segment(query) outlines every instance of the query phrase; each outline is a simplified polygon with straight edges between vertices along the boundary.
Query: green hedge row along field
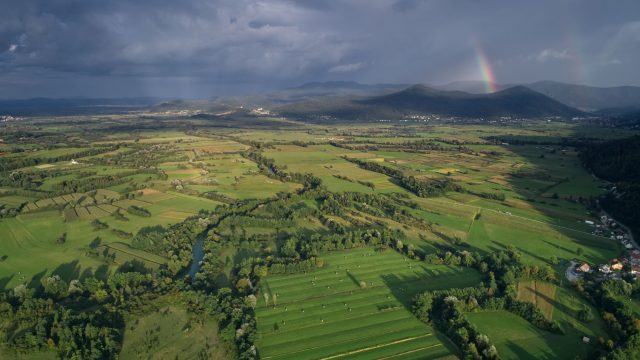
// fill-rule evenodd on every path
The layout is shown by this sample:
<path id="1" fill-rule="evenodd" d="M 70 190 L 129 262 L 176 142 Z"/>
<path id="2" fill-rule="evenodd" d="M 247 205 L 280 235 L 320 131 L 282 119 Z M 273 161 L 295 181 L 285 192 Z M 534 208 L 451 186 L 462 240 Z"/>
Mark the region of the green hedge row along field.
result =
<path id="1" fill-rule="evenodd" d="M 371 248 L 335 252 L 323 257 L 325 264 L 324 268 L 304 274 L 280 275 L 270 275 L 262 281 L 257 310 L 260 352 L 263 359 L 319 359 L 348 358 L 375 359 L 389 357 L 402 359 L 423 358 L 437 358 L 451 353 L 439 339 L 431 328 L 415 319 L 408 309 L 413 295 L 426 290 L 477 285 L 480 280 L 479 274 L 474 271 L 453 267 L 427 265 L 407 259 L 393 251 L 376 252 Z M 264 294 L 268 294 L 268 304 L 264 300 Z"/>

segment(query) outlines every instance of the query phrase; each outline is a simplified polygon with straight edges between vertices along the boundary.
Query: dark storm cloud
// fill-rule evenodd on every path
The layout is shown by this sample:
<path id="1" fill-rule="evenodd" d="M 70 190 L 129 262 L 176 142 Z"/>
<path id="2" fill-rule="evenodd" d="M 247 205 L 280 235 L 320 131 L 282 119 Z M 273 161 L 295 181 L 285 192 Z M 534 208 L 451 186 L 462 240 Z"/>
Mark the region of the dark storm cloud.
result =
<path id="1" fill-rule="evenodd" d="M 499 82 L 524 82 L 545 79 L 605 85 L 640 82 L 640 75 L 635 68 L 640 59 L 640 2 L 633 0 L 607 2 L 596 0 L 489 1 L 409 0 L 183 0 L 9 0 L 0 3 L 0 97 L 57 96 L 168 96 L 201 97 L 225 94 L 253 92 L 317 80 L 355 80 L 365 82 L 439 83 L 480 77 L 475 58 L 479 47 L 486 54 Z"/>

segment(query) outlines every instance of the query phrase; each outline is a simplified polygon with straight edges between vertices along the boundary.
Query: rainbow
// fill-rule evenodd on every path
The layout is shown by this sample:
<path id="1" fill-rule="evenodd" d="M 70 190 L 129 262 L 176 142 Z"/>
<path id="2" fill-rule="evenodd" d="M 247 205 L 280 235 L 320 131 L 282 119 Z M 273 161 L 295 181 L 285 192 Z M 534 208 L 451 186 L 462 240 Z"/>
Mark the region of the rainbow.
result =
<path id="1" fill-rule="evenodd" d="M 476 60 L 481 73 L 482 78 L 485 84 L 486 91 L 492 93 L 497 91 L 495 76 L 485 53 L 477 40 L 474 40 L 474 46 L 476 54 Z"/>

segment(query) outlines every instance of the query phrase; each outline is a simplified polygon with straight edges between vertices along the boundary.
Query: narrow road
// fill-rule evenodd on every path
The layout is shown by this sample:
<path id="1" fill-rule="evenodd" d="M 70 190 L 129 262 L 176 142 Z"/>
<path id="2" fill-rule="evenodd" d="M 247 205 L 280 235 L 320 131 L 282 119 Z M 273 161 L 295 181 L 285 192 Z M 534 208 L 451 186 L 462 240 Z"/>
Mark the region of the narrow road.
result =
<path id="1" fill-rule="evenodd" d="M 634 238 L 633 233 L 628 227 L 619 221 L 614 218 L 608 213 L 606 211 L 602 210 L 603 215 L 604 214 L 611 219 L 627 232 L 629 236 L 630 241 L 633 245 L 635 249 L 640 249 Z"/>

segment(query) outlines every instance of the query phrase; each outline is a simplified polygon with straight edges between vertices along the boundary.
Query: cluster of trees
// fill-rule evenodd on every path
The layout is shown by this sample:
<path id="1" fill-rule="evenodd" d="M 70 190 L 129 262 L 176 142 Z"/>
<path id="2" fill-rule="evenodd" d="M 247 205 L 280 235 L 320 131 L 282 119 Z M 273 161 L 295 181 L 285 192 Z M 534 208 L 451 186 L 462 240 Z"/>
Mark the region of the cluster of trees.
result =
<path id="1" fill-rule="evenodd" d="M 120 208 L 119 208 L 111 214 L 113 217 L 121 221 L 129 221 L 129 220 L 122 212 Z"/>
<path id="2" fill-rule="evenodd" d="M 505 302 L 504 309 L 505 309 L 525 319 L 535 326 L 541 329 L 560 334 L 564 334 L 564 331 L 557 321 L 551 321 L 546 318 L 539 308 L 534 305 L 533 303 L 515 300 L 515 298 L 509 296 L 505 298 Z"/>
<path id="3" fill-rule="evenodd" d="M 402 171 L 385 166 L 384 165 L 372 162 L 344 157 L 344 159 L 356 164 L 363 169 L 380 173 L 390 177 L 400 186 L 412 192 L 418 196 L 422 197 L 437 196 L 449 191 L 462 191 L 462 188 L 458 185 L 447 179 L 437 180 L 420 180 L 412 176 L 403 175 Z"/>
<path id="4" fill-rule="evenodd" d="M 27 204 L 27 202 L 25 202 L 17 206 L 12 206 L 5 204 L 0 204 L 0 218 L 8 218 L 17 216 L 24 209 Z"/>
<path id="5" fill-rule="evenodd" d="M 192 256 L 192 247 L 195 242 L 198 235 L 205 230 L 207 225 L 203 223 L 196 218 L 189 218 L 183 222 L 172 225 L 166 231 L 162 239 L 162 254 L 169 259 L 168 268 L 171 274 L 176 275 L 190 264 Z"/>
<path id="6" fill-rule="evenodd" d="M 124 326 L 123 313 L 146 302 L 171 288 L 166 281 L 162 281 L 156 275 L 133 272 L 116 272 L 104 280 L 93 277 L 67 282 L 56 275 L 44 277 L 39 288 L 30 288 L 25 285 L 19 285 L 14 289 L 0 294 L 0 342 L 9 349 L 19 352 L 53 349 L 61 359 L 112 359 L 117 358 L 121 345 Z"/>
<path id="7" fill-rule="evenodd" d="M 205 243 L 204 248 L 205 254 L 198 272 L 193 280 L 193 287 L 209 299 L 210 307 L 219 320 L 219 326 L 222 332 L 226 332 L 233 336 L 232 340 L 235 344 L 240 359 L 258 359 L 258 354 L 255 344 L 257 336 L 257 324 L 254 310 L 258 303 L 257 296 L 260 278 L 267 276 L 268 270 L 266 260 L 260 257 L 251 257 L 243 259 L 232 268 L 228 278 L 220 279 L 226 275 L 225 267 L 227 263 L 222 257 L 222 249 L 225 244 L 224 239 L 217 239 L 223 242 L 209 241 Z M 233 287 L 221 286 L 221 282 L 236 285 Z"/>
<path id="8" fill-rule="evenodd" d="M 336 147 L 352 150 L 358 150 L 377 151 L 381 149 L 390 149 L 409 152 L 423 151 L 427 150 L 442 151 L 453 151 L 471 154 L 475 153 L 473 150 L 465 146 L 460 142 L 454 143 L 453 141 L 444 139 L 436 139 L 436 141 L 429 139 L 419 139 L 421 140 L 407 141 L 401 143 L 381 142 L 373 144 L 369 141 L 352 141 L 348 144 L 341 142 L 331 141 L 329 144 Z M 454 147 L 449 147 L 441 145 L 437 142 L 443 143 L 447 143 L 451 145 L 457 145 Z M 350 144 L 363 144 L 356 147 Z"/>
<path id="9" fill-rule="evenodd" d="M 336 178 L 350 182 L 354 183 L 358 183 L 364 186 L 366 186 L 372 189 L 376 188 L 375 187 L 375 185 L 373 182 L 367 181 L 357 180 L 343 175 L 339 175 L 336 174 L 332 175 Z"/>
<path id="10" fill-rule="evenodd" d="M 320 204 L 320 216 L 330 214 L 342 216 L 349 212 L 350 207 L 361 212 L 375 216 L 388 218 L 404 224 L 413 226 L 420 229 L 431 229 L 431 223 L 412 214 L 408 208 L 416 208 L 416 204 L 392 196 L 376 194 L 367 194 L 356 192 L 333 193 L 329 192 L 320 192 L 316 194 L 315 198 Z"/>
<path id="11" fill-rule="evenodd" d="M 96 147 L 64 155 L 44 157 L 30 157 L 26 156 L 14 157 L 0 157 L 0 173 L 6 172 L 17 169 L 26 167 L 35 166 L 40 164 L 53 163 L 63 161 L 67 161 L 84 157 L 92 156 L 117 150 L 119 146 L 111 146 L 109 147 Z"/>
<path id="12" fill-rule="evenodd" d="M 294 182 L 304 184 L 304 190 L 309 189 L 314 189 L 319 188 L 322 184 L 321 179 L 309 173 L 304 174 L 287 172 L 286 169 L 287 169 L 286 165 L 280 166 L 276 165 L 274 160 L 266 157 L 260 153 L 255 151 L 251 151 L 242 153 L 243 156 L 257 163 L 260 170 L 264 175 L 284 182 Z"/>
<path id="13" fill-rule="evenodd" d="M 150 217 L 151 215 L 150 211 L 144 208 L 134 205 L 132 205 L 127 208 L 127 212 L 131 214 L 143 217 Z"/>
<path id="14" fill-rule="evenodd" d="M 131 150 L 122 151 L 115 153 L 111 153 L 107 155 L 93 159 L 92 162 L 103 165 L 115 165 L 132 168 L 140 168 L 151 169 L 156 168 L 162 162 L 176 161 L 174 162 L 189 161 L 188 157 L 175 151 L 175 145 L 162 144 L 148 145 L 131 144 L 123 143 L 119 147 L 131 147 Z"/>
<path id="15" fill-rule="evenodd" d="M 505 194 L 503 193 L 480 192 L 471 191 L 467 191 L 468 193 L 484 198 L 493 200 L 504 201 L 506 198 Z"/>
<path id="16" fill-rule="evenodd" d="M 5 345 L 17 351 L 55 349 L 59 357 L 63 359 L 75 358 L 90 359 L 115 358 L 120 350 L 122 319 L 117 312 L 110 312 L 102 309 L 97 311 L 81 313 L 75 313 L 49 299 L 30 298 L 20 299 L 13 297 L 6 297 L 0 303 L 0 321 L 4 326 L 2 330 Z"/>
<path id="17" fill-rule="evenodd" d="M 316 258 L 323 252 L 369 246 L 376 248 L 386 248 L 394 246 L 398 240 L 405 239 L 405 234 L 399 230 L 385 229 L 377 229 L 357 229 L 341 234 L 332 233 L 328 234 L 314 234 L 310 235 L 301 233 L 291 235 L 283 244 L 279 250 L 280 257 L 286 259 L 292 262 Z"/>
<path id="18" fill-rule="evenodd" d="M 40 171 L 25 172 L 23 171 L 12 171 L 6 176 L 0 177 L 0 185 L 6 186 L 14 188 L 29 189 L 35 189 L 39 187 L 43 182 L 43 181 L 49 177 L 54 177 L 58 175 L 62 175 L 62 172 Z"/>
<path id="19" fill-rule="evenodd" d="M 201 193 L 197 193 L 197 196 L 199 196 L 212 200 L 228 204 L 235 204 L 238 200 L 221 193 L 220 193 L 216 191 L 207 191 L 209 192 Z"/>
<path id="20" fill-rule="evenodd" d="M 132 247 L 150 252 L 151 253 L 162 253 L 163 239 L 166 233 L 166 229 L 160 225 L 155 226 L 149 226 L 141 228 L 131 240 Z"/>
<path id="21" fill-rule="evenodd" d="M 59 195 L 77 192 L 87 192 L 108 187 L 125 183 L 131 180 L 127 177 L 138 174 L 149 174 L 158 175 L 158 171 L 154 170 L 138 169 L 140 170 L 126 171 L 111 175 L 78 179 L 64 180 L 52 186 L 53 190 L 52 195 Z"/>
<path id="22" fill-rule="evenodd" d="M 133 234 L 120 229 L 112 228 L 111 231 L 113 234 L 122 239 L 128 239 L 132 237 L 133 235 Z"/>
<path id="23" fill-rule="evenodd" d="M 499 359 L 498 351 L 487 335 L 481 334 L 474 325 L 468 322 L 464 316 L 464 311 L 470 307 L 477 307 L 477 302 L 472 294 L 478 291 L 474 288 L 469 289 L 456 289 L 451 292 L 467 295 L 467 301 L 460 300 L 457 296 L 447 292 L 433 293 L 425 293 L 417 296 L 414 302 L 413 311 L 420 320 L 434 324 L 452 340 L 462 352 L 465 359 Z"/>
<path id="24" fill-rule="evenodd" d="M 601 349 L 602 355 L 608 359 L 637 359 L 640 355 L 640 320 L 628 304 L 616 298 L 622 296 L 626 297 L 631 296 L 637 297 L 638 291 L 640 284 L 630 284 L 623 280 L 612 280 L 602 282 L 590 281 L 586 283 L 580 282 L 576 284 L 576 289 L 593 303 L 600 313 L 606 324 L 613 339 L 606 343 L 602 340 L 603 346 Z"/>
<path id="25" fill-rule="evenodd" d="M 324 266 L 324 261 L 320 258 L 311 258 L 294 262 L 289 262 L 284 258 L 274 258 L 270 263 L 268 270 L 269 273 L 274 274 L 288 274 L 299 273 L 305 271 L 310 271 Z"/>
<path id="26" fill-rule="evenodd" d="M 91 223 L 91 224 L 95 231 L 96 230 L 100 230 L 109 228 L 109 225 L 106 223 L 98 219 L 94 219 Z"/>
<path id="27" fill-rule="evenodd" d="M 484 255 L 468 251 L 442 251 L 427 255 L 424 260 L 430 263 L 465 266 L 475 268 L 485 275 L 485 279 L 481 285 L 477 287 L 437 291 L 420 294 L 415 297 L 413 309 L 414 313 L 420 320 L 433 323 L 449 336 L 463 351 L 466 357 L 479 359 L 498 355 L 491 351 L 484 353 L 487 347 L 480 347 L 474 340 L 478 334 L 476 329 L 464 319 L 463 312 L 482 310 L 505 310 L 520 316 L 538 328 L 557 333 L 564 333 L 559 323 L 546 319 L 542 312 L 532 303 L 517 300 L 517 281 L 525 279 L 536 279 L 555 282 L 555 274 L 550 267 L 540 267 L 520 263 L 521 254 L 511 246 L 506 250 Z"/>

